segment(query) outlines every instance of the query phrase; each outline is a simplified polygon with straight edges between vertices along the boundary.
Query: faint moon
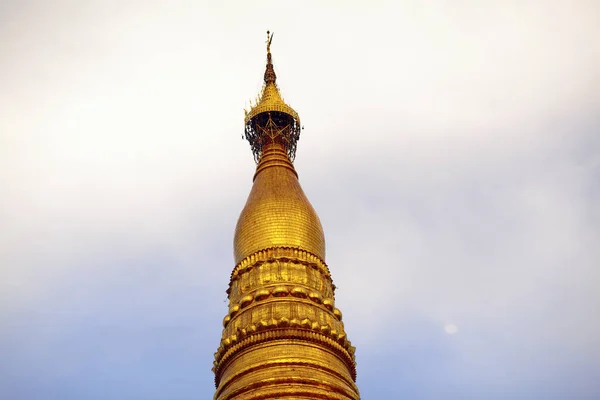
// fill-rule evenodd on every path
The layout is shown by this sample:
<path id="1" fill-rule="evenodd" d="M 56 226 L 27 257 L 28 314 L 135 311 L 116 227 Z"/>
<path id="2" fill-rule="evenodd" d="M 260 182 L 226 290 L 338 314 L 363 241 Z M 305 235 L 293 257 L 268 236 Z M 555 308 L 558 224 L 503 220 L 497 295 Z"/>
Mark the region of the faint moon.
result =
<path id="1" fill-rule="evenodd" d="M 446 324 L 444 327 L 444 331 L 448 334 L 452 335 L 457 333 L 458 332 L 458 328 L 456 325 L 452 324 Z"/>

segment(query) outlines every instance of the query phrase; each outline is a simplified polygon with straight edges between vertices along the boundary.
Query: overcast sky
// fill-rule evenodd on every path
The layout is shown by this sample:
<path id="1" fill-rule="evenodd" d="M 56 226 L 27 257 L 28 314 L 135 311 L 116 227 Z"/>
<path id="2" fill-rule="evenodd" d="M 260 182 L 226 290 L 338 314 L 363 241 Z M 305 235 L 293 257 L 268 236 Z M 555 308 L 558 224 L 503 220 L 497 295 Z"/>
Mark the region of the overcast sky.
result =
<path id="1" fill-rule="evenodd" d="M 227 308 L 225 292 L 233 265 L 232 245 L 234 226 L 249 193 L 255 166 L 248 143 L 242 140 L 244 110 L 260 91 L 264 69 L 266 29 L 275 32 L 272 49 L 279 85 L 286 101 L 299 112 L 304 126 L 295 163 L 303 188 L 322 219 L 327 241 L 327 257 L 349 337 L 357 348 L 358 384 L 364 399 L 599 399 L 600 391 L 600 4 L 596 1 L 427 1 L 363 2 L 41 1 L 0 1 L 0 398 L 8 400 L 115 400 L 210 399 L 214 392 L 212 363 Z"/>

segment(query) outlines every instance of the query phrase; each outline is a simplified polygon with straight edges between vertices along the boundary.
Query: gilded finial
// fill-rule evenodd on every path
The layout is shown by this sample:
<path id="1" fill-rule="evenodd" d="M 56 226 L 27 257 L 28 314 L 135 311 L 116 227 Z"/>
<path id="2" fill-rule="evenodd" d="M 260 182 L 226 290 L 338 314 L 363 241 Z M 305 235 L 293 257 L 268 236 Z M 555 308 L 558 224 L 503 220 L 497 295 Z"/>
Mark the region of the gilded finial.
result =
<path id="1" fill-rule="evenodd" d="M 270 47 L 273 36 L 273 35 L 274 34 L 269 31 L 267 31 L 267 52 L 269 55 L 270 51 Z"/>
<path id="2" fill-rule="evenodd" d="M 262 153 L 263 143 L 279 141 L 283 144 L 288 154 L 289 159 L 293 161 L 301 128 L 299 116 L 282 98 L 276 83 L 276 75 L 274 70 L 270 48 L 273 37 L 273 32 L 267 31 L 267 62 L 264 74 L 264 85 L 260 97 L 245 114 L 245 136 L 251 146 L 256 161 L 258 161 Z"/>
<path id="3" fill-rule="evenodd" d="M 271 42 L 274 34 L 267 30 L 267 64 L 264 76 L 264 81 L 266 85 L 270 83 L 275 84 L 276 80 L 276 75 L 273 67 L 270 49 Z"/>

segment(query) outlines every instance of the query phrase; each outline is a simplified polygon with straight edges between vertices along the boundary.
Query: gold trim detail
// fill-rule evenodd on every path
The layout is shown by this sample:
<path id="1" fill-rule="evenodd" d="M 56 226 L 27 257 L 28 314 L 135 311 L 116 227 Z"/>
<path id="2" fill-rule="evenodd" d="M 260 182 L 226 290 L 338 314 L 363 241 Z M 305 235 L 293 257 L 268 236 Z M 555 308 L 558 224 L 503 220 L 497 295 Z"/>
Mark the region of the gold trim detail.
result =
<path id="1" fill-rule="evenodd" d="M 220 383 L 220 376 L 230 360 L 238 353 L 254 345 L 269 341 L 290 339 L 307 341 L 324 345 L 330 349 L 346 363 L 350 370 L 352 379 L 356 380 L 355 348 L 347 339 L 345 334 L 338 334 L 315 322 L 305 319 L 301 321 L 288 321 L 284 324 L 286 329 L 279 329 L 283 321 L 262 321 L 257 325 L 250 326 L 240 331 L 240 335 L 233 335 L 229 338 L 223 339 L 215 356 L 212 370 L 215 374 L 215 384 L 217 388 Z M 331 337 L 334 332 L 337 337 Z M 304 329 L 297 329 L 299 327 Z"/>
<path id="2" fill-rule="evenodd" d="M 230 278 L 230 288 L 233 281 L 239 279 L 240 275 L 253 269 L 267 262 L 286 261 L 292 261 L 312 268 L 321 272 L 327 279 L 331 280 L 331 275 L 328 266 L 321 258 L 314 254 L 299 247 L 285 246 L 276 246 L 257 251 L 241 260 L 234 268 Z M 226 292 L 230 294 L 230 289 Z"/>

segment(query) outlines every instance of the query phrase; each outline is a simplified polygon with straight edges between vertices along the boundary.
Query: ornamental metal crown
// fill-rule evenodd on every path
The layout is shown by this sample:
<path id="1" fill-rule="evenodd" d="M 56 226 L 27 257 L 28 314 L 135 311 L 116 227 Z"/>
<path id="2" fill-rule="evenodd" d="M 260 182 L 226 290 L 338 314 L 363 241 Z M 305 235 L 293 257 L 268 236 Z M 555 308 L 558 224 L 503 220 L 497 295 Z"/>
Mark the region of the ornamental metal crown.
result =
<path id="1" fill-rule="evenodd" d="M 283 144 L 291 161 L 295 159 L 296 146 L 299 139 L 301 127 L 299 116 L 296 111 L 286 104 L 282 98 L 276 83 L 276 75 L 274 71 L 270 49 L 273 34 L 267 31 L 267 63 L 264 78 L 264 84 L 260 98 L 257 104 L 251 107 L 249 111 L 245 110 L 245 137 L 250 144 L 256 162 L 258 162 L 262 153 L 264 143 L 278 142 Z"/>

